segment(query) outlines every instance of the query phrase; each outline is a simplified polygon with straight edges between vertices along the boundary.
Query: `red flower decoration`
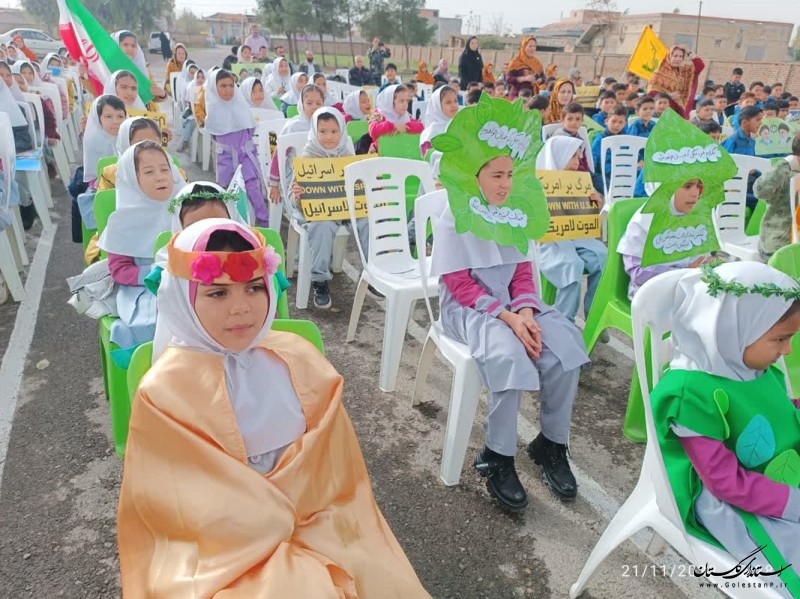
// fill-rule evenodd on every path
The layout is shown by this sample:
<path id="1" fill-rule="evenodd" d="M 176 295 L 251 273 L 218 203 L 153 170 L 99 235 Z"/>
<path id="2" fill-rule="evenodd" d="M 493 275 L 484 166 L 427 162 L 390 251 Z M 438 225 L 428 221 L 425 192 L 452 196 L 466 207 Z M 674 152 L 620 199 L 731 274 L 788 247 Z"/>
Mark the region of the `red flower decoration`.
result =
<path id="1" fill-rule="evenodd" d="M 223 267 L 224 272 L 228 274 L 233 282 L 242 283 L 248 282 L 254 278 L 253 276 L 258 266 L 258 262 L 248 253 L 230 253 Z"/>
<path id="2" fill-rule="evenodd" d="M 219 257 L 213 254 L 208 253 L 204 253 L 191 263 L 192 277 L 206 285 L 210 285 L 219 277 L 223 275 L 223 269 Z"/>

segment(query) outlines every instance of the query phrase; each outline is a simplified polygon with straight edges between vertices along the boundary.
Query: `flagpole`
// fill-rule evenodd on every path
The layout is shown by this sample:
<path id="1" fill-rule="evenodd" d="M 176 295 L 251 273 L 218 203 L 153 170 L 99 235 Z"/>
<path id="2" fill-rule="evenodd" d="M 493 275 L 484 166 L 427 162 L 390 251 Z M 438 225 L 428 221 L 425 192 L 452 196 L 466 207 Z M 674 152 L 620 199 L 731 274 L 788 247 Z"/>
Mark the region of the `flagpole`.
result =
<path id="1" fill-rule="evenodd" d="M 699 41 L 701 22 L 702 7 L 703 3 L 702 0 L 700 0 L 699 5 L 697 21 L 696 38 L 694 53 L 699 55 Z"/>

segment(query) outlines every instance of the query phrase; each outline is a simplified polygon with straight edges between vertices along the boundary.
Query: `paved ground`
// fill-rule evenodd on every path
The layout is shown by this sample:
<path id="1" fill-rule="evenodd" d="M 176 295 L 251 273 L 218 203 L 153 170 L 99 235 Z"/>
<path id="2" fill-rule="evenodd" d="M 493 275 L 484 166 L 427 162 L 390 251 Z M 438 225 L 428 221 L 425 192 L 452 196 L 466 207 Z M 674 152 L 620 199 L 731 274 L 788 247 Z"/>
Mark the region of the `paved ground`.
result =
<path id="1" fill-rule="evenodd" d="M 416 369 L 428 322 L 424 306 L 417 309 L 407 335 L 396 393 L 382 393 L 377 386 L 384 314 L 380 303 L 367 299 L 355 343 L 344 344 L 359 260 L 352 239 L 344 271 L 332 282 L 333 310 L 301 312 L 292 307 L 292 316 L 315 320 L 322 330 L 330 360 L 346 378 L 345 403 L 355 425 L 373 481 L 377 501 L 427 589 L 437 599 L 565 597 L 609 519 L 632 490 L 638 477 L 643 448 L 624 439 L 621 430 L 632 367 L 628 343 L 620 339 L 594 350 L 593 367 L 582 378 L 571 437 L 572 460 L 581 478 L 578 500 L 562 504 L 544 487 L 539 470 L 525 456 L 518 459 L 522 477 L 532 497 L 525 515 L 507 516 L 491 502 L 481 480 L 467 466 L 460 484 L 448 489 L 438 479 L 452 376 L 446 366 L 438 362 L 430 376 L 424 404 L 414 409 L 410 404 Z M 37 246 L 38 227 L 28 234 L 32 262 L 27 281 L 29 296 L 21 306 L 0 306 L 0 341 L 4 357 L 0 374 L 0 598 L 108 598 L 120 596 L 114 517 L 123 465 L 112 450 L 108 405 L 103 394 L 96 323 L 78 315 L 66 303 L 69 296 L 65 280 L 82 269 L 80 246 L 70 241 L 68 197 L 59 182 L 54 182 L 57 230 L 51 244 L 46 236 Z M 680 563 L 670 551 L 651 557 L 643 553 L 651 535 L 646 533 L 622 545 L 597 572 L 583 597 L 661 599 L 719 596 L 701 592 L 694 579 L 640 573 L 645 566 Z M 539 401 L 534 393 L 525 399 L 519 437 L 521 446 L 536 434 Z M 468 464 L 482 443 L 483 403 L 470 440 Z M 191 180 L 208 177 L 196 167 L 188 166 Z M 16 393 L 15 365 L 24 375 Z M 163 73 L 162 63 L 153 60 L 153 72 Z"/>

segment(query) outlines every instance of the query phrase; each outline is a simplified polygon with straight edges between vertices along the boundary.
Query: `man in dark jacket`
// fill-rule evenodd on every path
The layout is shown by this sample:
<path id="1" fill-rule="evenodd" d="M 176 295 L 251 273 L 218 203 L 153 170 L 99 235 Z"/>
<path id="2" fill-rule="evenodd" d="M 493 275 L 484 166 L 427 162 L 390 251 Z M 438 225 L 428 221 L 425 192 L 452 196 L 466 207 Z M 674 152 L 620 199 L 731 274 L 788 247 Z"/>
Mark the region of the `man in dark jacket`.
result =
<path id="1" fill-rule="evenodd" d="M 364 66 L 364 61 L 362 56 L 356 56 L 354 62 L 355 62 L 355 66 L 349 70 L 348 84 L 360 87 L 372 84 L 373 80 L 373 75 L 371 71 Z"/>
<path id="2" fill-rule="evenodd" d="M 300 65 L 298 70 L 308 75 L 309 80 L 317 73 L 322 73 L 322 69 L 320 68 L 318 64 L 314 63 L 314 56 L 313 51 L 309 49 L 306 52 L 306 62 Z"/>

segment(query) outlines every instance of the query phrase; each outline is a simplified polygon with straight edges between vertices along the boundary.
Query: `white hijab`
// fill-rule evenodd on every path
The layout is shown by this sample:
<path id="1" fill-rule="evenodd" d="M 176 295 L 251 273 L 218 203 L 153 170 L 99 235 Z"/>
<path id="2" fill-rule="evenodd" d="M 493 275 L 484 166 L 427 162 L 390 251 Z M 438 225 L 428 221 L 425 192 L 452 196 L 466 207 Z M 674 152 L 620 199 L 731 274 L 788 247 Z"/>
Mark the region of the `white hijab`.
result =
<path id="1" fill-rule="evenodd" d="M 715 298 L 708 295 L 708 285 L 701 280 L 703 273 L 699 270 L 693 270 L 682 278 L 678 284 L 674 302 L 675 311 L 672 334 L 673 350 L 672 369 L 699 371 L 738 381 L 749 381 L 758 378 L 764 372 L 752 369 L 743 362 L 744 350 L 756 341 L 778 322 L 793 303 L 778 296 L 768 298 L 758 294 L 735 295 L 722 293 Z M 714 271 L 726 282 L 739 282 L 749 287 L 758 284 L 774 283 L 783 288 L 795 288 L 799 284 L 790 277 L 767 265 L 757 262 L 736 262 L 719 265 Z"/>
<path id="2" fill-rule="evenodd" d="M 243 46 L 247 44 L 242 44 L 237 50 L 237 64 L 249 64 L 253 63 L 253 50 L 254 49 L 250 48 L 251 54 L 251 59 L 248 61 L 245 60 L 242 53 Z"/>
<path id="3" fill-rule="evenodd" d="M 21 71 L 24 66 L 29 66 L 34 74 L 34 82 L 28 85 L 33 86 L 39 87 L 43 85 L 43 82 L 37 70 L 30 61 L 26 60 L 21 60 L 15 62 L 12 66 L 12 71 L 13 73 L 22 75 Z"/>
<path id="4" fill-rule="evenodd" d="M 583 143 L 581 139 L 564 136 L 556 136 L 548 139 L 537 157 L 536 166 L 537 170 L 564 170 L 572 158 L 581 147 Z"/>
<path id="5" fill-rule="evenodd" d="M 12 127 L 16 127 L 27 126 L 27 122 L 18 104 L 11 91 L 2 78 L 0 78 L 0 112 L 4 112 L 8 114 Z"/>
<path id="6" fill-rule="evenodd" d="M 355 155 L 354 149 L 351 141 L 346 131 L 346 124 L 343 115 L 337 110 L 326 106 L 315 111 L 311 120 L 311 125 L 308 135 L 308 140 L 300 155 L 306 157 L 327 158 L 349 156 Z M 317 129 L 319 117 L 324 114 L 329 114 L 335 117 L 340 127 L 341 135 L 338 145 L 332 150 L 328 150 L 323 147 L 318 138 Z"/>
<path id="7" fill-rule="evenodd" d="M 350 93 L 346 98 L 343 104 L 343 108 L 346 114 L 350 116 L 353 120 L 362 121 L 367 120 L 370 116 L 369 114 L 365 114 L 361 111 L 360 104 L 360 95 L 365 92 L 359 89 Z"/>
<path id="8" fill-rule="evenodd" d="M 218 94 L 216 85 L 218 77 L 222 71 L 217 69 L 208 77 L 205 95 L 207 116 L 205 122 L 205 128 L 211 135 L 223 135 L 248 129 L 255 129 L 255 121 L 250 110 L 250 106 L 243 95 L 242 90 L 234 85 L 234 94 L 232 99 L 228 101 L 223 100 Z"/>
<path id="9" fill-rule="evenodd" d="M 311 130 L 312 123 L 310 118 L 305 113 L 302 102 L 303 100 L 303 95 L 307 89 L 315 89 L 306 87 L 300 97 L 300 103 L 298 106 L 298 115 L 288 120 L 285 124 L 280 134 L 296 133 L 307 132 Z"/>
<path id="10" fill-rule="evenodd" d="M 202 72 L 205 76 L 205 72 L 201 69 L 198 69 L 195 74 L 187 85 L 185 95 L 185 101 L 193 103 L 197 101 L 197 96 L 201 87 L 197 81 L 197 75 Z"/>
<path id="11" fill-rule="evenodd" d="M 397 115 L 394 109 L 394 95 L 399 85 L 395 84 L 388 87 L 379 93 L 376 99 L 376 108 L 386 120 L 394 124 L 406 124 L 411 120 L 411 116 L 406 109 L 402 115 Z"/>
<path id="12" fill-rule="evenodd" d="M 64 68 L 64 64 L 61 56 L 57 53 L 53 53 L 51 52 L 46 55 L 44 59 L 40 64 L 41 72 L 44 73 L 49 71 L 49 62 L 53 59 L 59 60 L 59 68 Z"/>
<path id="13" fill-rule="evenodd" d="M 297 84 L 301 76 L 308 76 L 304 73 L 299 71 L 294 74 L 291 77 L 290 83 L 285 94 L 280 99 L 288 105 L 297 105 L 301 98 L 302 90 L 297 90 Z"/>
<path id="14" fill-rule="evenodd" d="M 201 352 L 214 354 L 223 358 L 226 388 L 244 443 L 248 457 L 258 456 L 287 446 L 304 434 L 307 425 L 304 412 L 295 391 L 288 367 L 278 356 L 257 346 L 270 331 L 276 312 L 277 296 L 271 275 L 265 277 L 270 303 L 266 320 L 249 348 L 241 352 L 234 352 L 217 343 L 206 331 L 196 313 L 192 299 L 198 284 L 176 277 L 165 269 L 157 298 L 159 315 L 172 335 L 171 346 L 191 348 Z M 203 251 L 212 232 L 221 229 L 235 231 L 259 248 L 256 238 L 246 226 L 224 219 L 207 219 L 192 225 L 180 233 L 174 243 L 176 248 L 186 251 Z"/>
<path id="15" fill-rule="evenodd" d="M 442 109 L 441 92 L 446 89 L 455 91 L 448 87 L 441 87 L 433 93 L 428 102 L 425 117 L 426 126 L 421 135 L 420 140 L 421 145 L 432 140 L 432 138 L 445 132 L 452 119 L 446 116 Z"/>
<path id="16" fill-rule="evenodd" d="M 149 72 L 146 61 L 145 56 L 141 47 L 138 43 L 138 37 L 129 30 L 121 30 L 112 34 L 112 37 L 119 46 L 120 44 L 120 36 L 124 33 L 130 35 L 132 35 L 137 42 L 137 54 L 132 60 L 140 70 L 144 76 L 149 76 Z"/>
<path id="17" fill-rule="evenodd" d="M 271 65 L 267 65 L 267 67 L 262 75 L 262 80 L 268 82 L 266 83 L 273 86 L 273 82 L 277 82 L 276 89 L 283 87 L 287 90 L 291 90 L 292 81 L 291 70 L 289 70 L 289 75 L 283 76 L 280 75 L 280 65 L 281 61 L 287 61 L 287 67 L 289 67 L 289 63 L 285 57 L 277 57 L 272 63 Z"/>
<path id="18" fill-rule="evenodd" d="M 83 142 L 83 180 L 88 183 L 98 179 L 97 164 L 100 158 L 116 155 L 116 143 L 117 137 L 110 134 L 103 129 L 97 110 L 101 99 L 115 94 L 104 94 L 94 101 L 87 116 L 87 122 Z"/>
<path id="19" fill-rule="evenodd" d="M 161 232 L 170 230 L 171 217 L 168 209 L 170 202 L 153 200 L 142 191 L 138 181 L 134 157 L 136 144 L 125 151 L 118 163 L 116 193 L 116 209 L 111 213 L 106 227 L 98 242 L 98 246 L 107 252 L 137 258 L 148 258 L 152 259 L 156 240 Z M 173 190 L 172 198 L 179 189 L 176 185 Z"/>
<path id="20" fill-rule="evenodd" d="M 18 84 L 12 76 L 12 83 L 10 87 L 7 86 L 13 98 L 17 102 L 25 102 L 25 99 Z M 13 68 L 10 65 L 9 68 Z"/>
<path id="21" fill-rule="evenodd" d="M 266 93 L 263 101 L 258 105 L 254 104 L 251 98 L 253 88 L 256 83 L 260 83 L 259 79 L 251 76 L 245 79 L 242 83 L 240 87 L 243 96 L 248 105 L 253 108 L 264 109 L 270 109 L 274 110 L 275 105 L 270 99 L 269 103 Z M 263 83 L 262 88 L 263 90 Z"/>
<path id="22" fill-rule="evenodd" d="M 114 95 L 119 97 L 117 93 L 116 86 L 118 78 L 123 74 L 127 75 L 129 74 L 134 75 L 130 71 L 118 70 L 111 74 L 111 75 L 104 84 L 103 95 Z M 147 110 L 146 106 L 138 94 L 132 105 L 126 105 L 126 108 L 132 108 L 140 110 Z"/>
<path id="23" fill-rule="evenodd" d="M 116 145 L 117 155 L 122 156 L 131 146 L 130 138 L 131 136 L 130 130 L 134 122 L 139 119 L 146 119 L 147 117 L 136 116 L 127 118 L 121 125 L 117 136 Z M 186 182 L 177 166 L 169 153 L 165 151 L 167 155 L 172 171 L 173 177 L 173 182 L 175 189 L 179 189 L 184 186 Z"/>

